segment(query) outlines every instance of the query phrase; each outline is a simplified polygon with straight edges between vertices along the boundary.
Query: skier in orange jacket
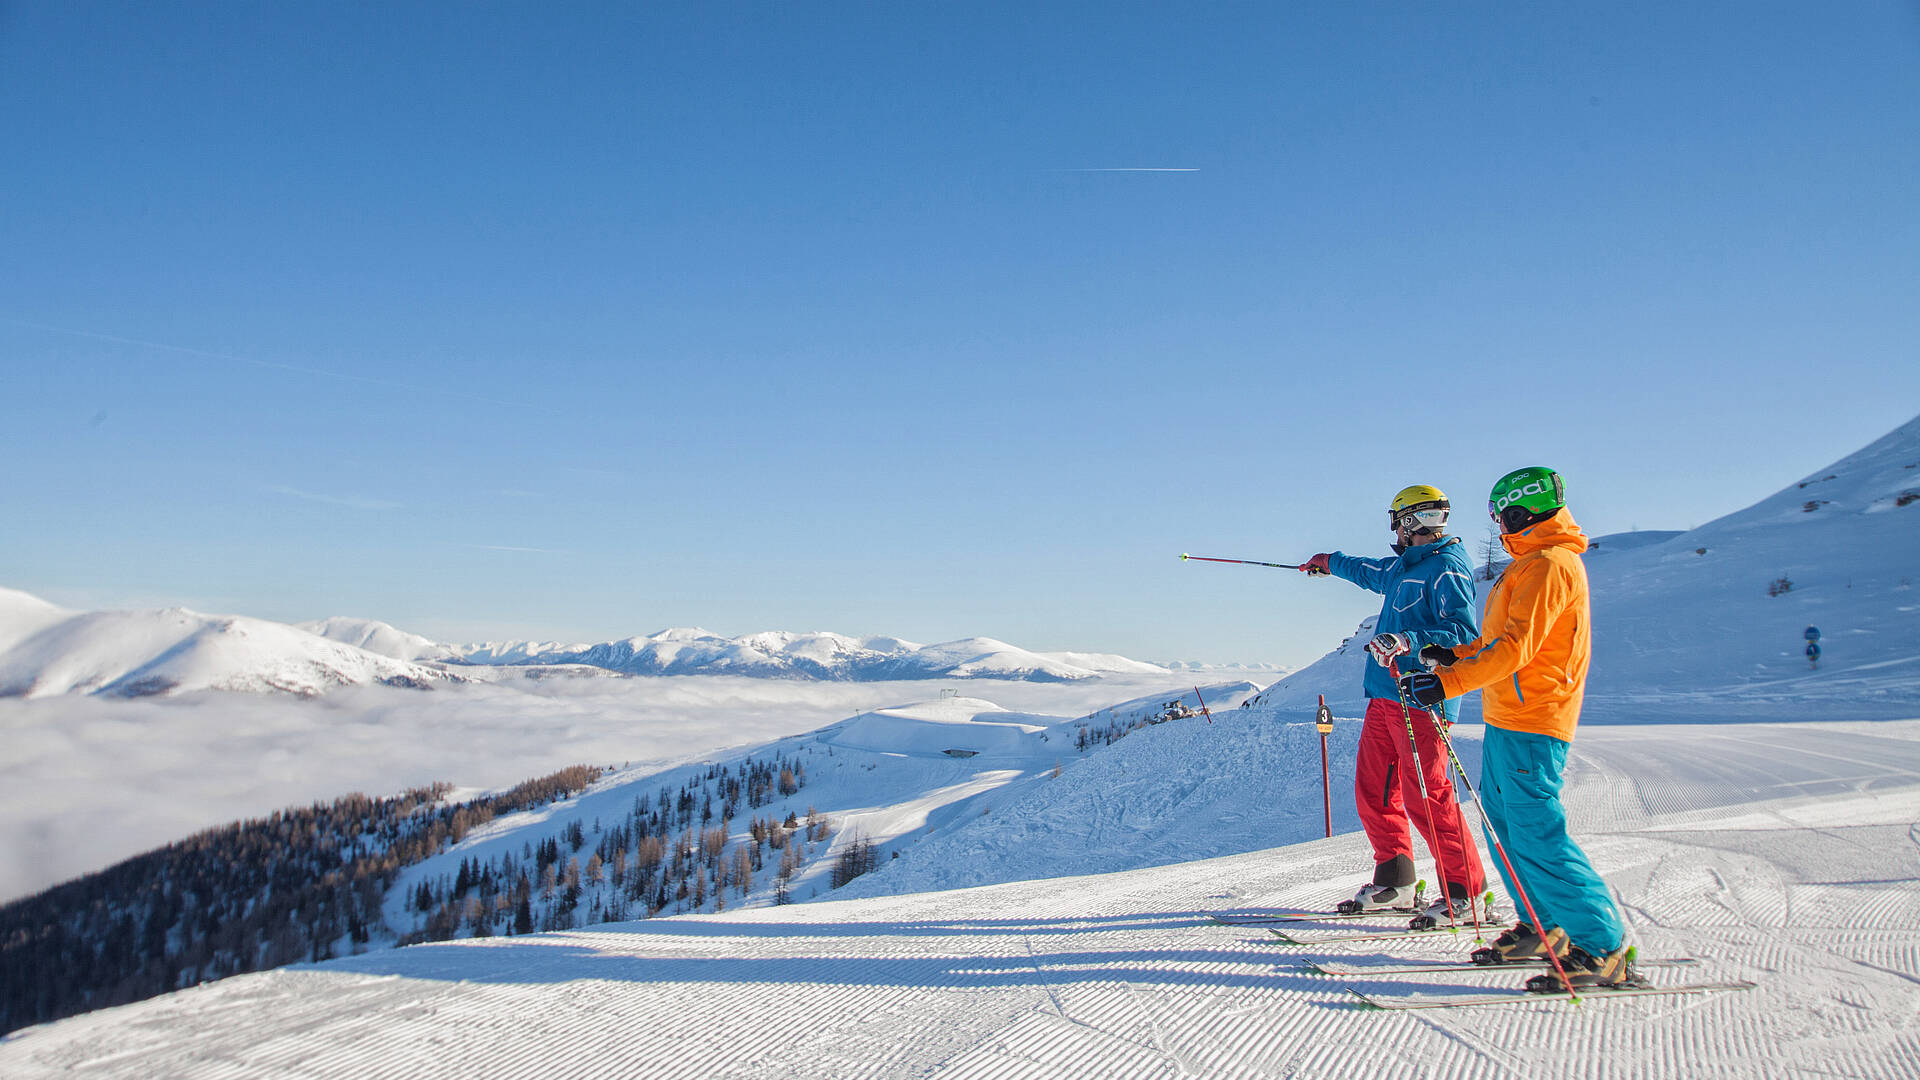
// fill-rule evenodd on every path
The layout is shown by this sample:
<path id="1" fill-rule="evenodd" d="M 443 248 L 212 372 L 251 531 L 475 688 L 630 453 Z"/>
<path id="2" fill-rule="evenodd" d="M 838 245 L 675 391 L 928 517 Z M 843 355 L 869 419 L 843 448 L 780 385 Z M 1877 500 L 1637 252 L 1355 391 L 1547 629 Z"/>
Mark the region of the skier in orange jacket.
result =
<path id="1" fill-rule="evenodd" d="M 1549 468 L 1531 467 L 1510 472 L 1493 487 L 1488 510 L 1502 530 L 1501 544 L 1514 557 L 1489 595 L 1480 638 L 1460 647 L 1427 646 L 1418 655 L 1431 670 L 1404 675 L 1399 689 L 1426 707 L 1480 689 L 1485 723 L 1480 791 L 1489 826 L 1503 842 L 1513 867 L 1498 867 L 1518 911 L 1525 913 L 1521 888 L 1541 926 L 1520 922 L 1474 959 L 1493 964 L 1562 953 L 1562 965 L 1575 988 L 1637 985 L 1619 911 L 1603 881 L 1568 832 L 1560 795 L 1566 758 L 1578 722 L 1590 660 L 1591 622 L 1588 582 L 1581 556 L 1589 542 L 1565 506 L 1563 480 Z M 1559 976 L 1550 974 L 1530 980 L 1528 989 L 1560 990 Z"/>

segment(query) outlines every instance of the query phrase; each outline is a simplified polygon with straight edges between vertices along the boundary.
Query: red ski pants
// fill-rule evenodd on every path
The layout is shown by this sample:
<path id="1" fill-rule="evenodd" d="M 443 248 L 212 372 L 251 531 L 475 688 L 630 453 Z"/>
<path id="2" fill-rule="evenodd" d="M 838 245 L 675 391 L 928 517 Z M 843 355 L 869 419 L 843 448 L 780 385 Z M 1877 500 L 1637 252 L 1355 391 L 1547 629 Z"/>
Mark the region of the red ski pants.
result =
<path id="1" fill-rule="evenodd" d="M 1432 719 L 1426 711 L 1412 708 L 1410 714 L 1419 752 L 1416 765 L 1399 700 L 1370 699 L 1365 715 L 1356 764 L 1355 794 L 1359 817 L 1373 847 L 1376 866 L 1400 856 L 1414 858 L 1408 825 L 1409 817 L 1444 868 L 1447 884 L 1464 884 L 1470 895 L 1479 895 L 1487 885 L 1478 850 L 1464 822 L 1448 775 L 1445 749 L 1439 743 Z M 1415 769 L 1424 771 L 1427 800 L 1423 809 L 1420 775 Z"/>

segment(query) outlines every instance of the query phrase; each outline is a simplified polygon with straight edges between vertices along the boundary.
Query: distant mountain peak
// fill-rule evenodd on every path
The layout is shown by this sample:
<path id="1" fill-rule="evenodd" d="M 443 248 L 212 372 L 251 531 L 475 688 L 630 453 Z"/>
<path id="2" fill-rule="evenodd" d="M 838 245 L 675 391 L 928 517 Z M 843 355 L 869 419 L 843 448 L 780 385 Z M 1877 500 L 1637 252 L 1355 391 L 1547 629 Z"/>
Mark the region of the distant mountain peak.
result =
<path id="1" fill-rule="evenodd" d="M 27 594 L 13 593 L 0 608 L 0 696 L 40 697 L 70 693 L 131 697 L 205 690 L 273 691 L 310 697 L 340 686 L 380 683 L 418 687 L 459 678 L 448 671 L 407 662 L 280 623 L 234 615 L 204 615 L 182 607 L 74 613 L 17 599 Z"/>

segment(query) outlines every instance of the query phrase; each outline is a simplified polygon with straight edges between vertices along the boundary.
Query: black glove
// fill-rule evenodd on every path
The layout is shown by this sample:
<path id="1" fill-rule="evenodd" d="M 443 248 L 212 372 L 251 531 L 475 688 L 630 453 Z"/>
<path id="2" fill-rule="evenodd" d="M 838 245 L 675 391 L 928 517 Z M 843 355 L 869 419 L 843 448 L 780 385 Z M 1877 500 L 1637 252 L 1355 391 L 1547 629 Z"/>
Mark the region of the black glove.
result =
<path id="1" fill-rule="evenodd" d="M 1431 644 L 1419 649 L 1418 658 L 1425 667 L 1430 671 L 1440 667 L 1451 666 L 1458 658 L 1450 647 L 1437 644 Z"/>
<path id="2" fill-rule="evenodd" d="M 1417 704 L 1424 709 L 1430 709 L 1443 703 L 1447 696 L 1438 676 L 1429 672 L 1418 672 L 1402 676 L 1398 684 L 1399 692 L 1409 700 Z"/>

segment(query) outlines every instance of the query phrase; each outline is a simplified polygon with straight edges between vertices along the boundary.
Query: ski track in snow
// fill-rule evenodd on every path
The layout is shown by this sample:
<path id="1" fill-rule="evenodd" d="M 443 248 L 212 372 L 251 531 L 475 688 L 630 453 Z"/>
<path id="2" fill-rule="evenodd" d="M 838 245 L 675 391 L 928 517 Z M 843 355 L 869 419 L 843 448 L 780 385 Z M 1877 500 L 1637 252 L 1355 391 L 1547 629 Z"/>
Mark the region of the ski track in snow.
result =
<path id="1" fill-rule="evenodd" d="M 1920 1063 L 1920 843 L 1920 721 L 1895 723 L 1602 727 L 1580 733 L 1566 791 L 1578 837 L 1623 899 L 1632 935 L 1648 956 L 1698 955 L 1700 967 L 1655 978 L 1756 980 L 1749 992 L 1575 1005 L 1547 1002 L 1411 1015 L 1357 1011 L 1337 979 L 1304 973 L 1305 959 L 1456 958 L 1470 943 L 1444 934 L 1396 941 L 1290 948 L 1260 929 L 1213 924 L 1206 912 L 1320 905 L 1349 890 L 1369 860 L 1359 833 L 1248 854 L 1115 873 L 607 925 L 583 931 L 425 945 L 238 978 L 17 1033 L 0 1044 L 0 1076 L 35 1077 L 720 1077 L 771 1080 L 810 1077 L 1347 1077 L 1914 1076 Z M 1383 994 L 1517 983 L 1526 973 L 1495 972 L 1345 980 Z M 1166 808 L 1206 771 L 1204 762 L 1164 779 Z M 1129 737 L 1179 744 L 1175 724 Z"/>

